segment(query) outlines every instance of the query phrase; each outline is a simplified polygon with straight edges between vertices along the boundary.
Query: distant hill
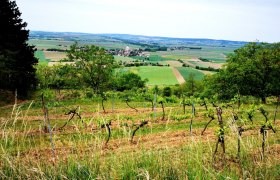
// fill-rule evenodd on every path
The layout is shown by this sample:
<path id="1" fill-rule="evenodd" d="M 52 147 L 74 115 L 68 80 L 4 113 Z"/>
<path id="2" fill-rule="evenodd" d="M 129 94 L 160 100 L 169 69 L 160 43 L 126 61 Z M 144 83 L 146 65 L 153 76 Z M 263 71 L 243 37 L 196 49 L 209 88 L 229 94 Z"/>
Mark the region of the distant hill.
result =
<path id="1" fill-rule="evenodd" d="M 164 46 L 168 47 L 177 46 L 205 46 L 228 47 L 239 47 L 244 45 L 249 42 L 241 41 L 219 40 L 211 39 L 189 38 L 176 38 L 168 37 L 146 36 L 141 35 L 119 34 L 92 34 L 88 33 L 66 32 L 56 32 L 34 31 L 30 31 L 30 39 L 58 39 L 68 41 L 77 41 L 98 42 L 122 42 L 128 44 L 143 46 L 150 46 L 148 45 L 157 46 Z"/>

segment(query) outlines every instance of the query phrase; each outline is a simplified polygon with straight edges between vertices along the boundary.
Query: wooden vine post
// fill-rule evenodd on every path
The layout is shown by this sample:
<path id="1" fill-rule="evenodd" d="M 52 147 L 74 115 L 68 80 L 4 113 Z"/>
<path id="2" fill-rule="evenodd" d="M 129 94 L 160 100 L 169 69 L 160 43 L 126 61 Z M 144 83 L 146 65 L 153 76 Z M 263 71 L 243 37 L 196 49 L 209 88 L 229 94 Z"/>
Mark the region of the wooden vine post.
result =
<path id="1" fill-rule="evenodd" d="M 192 102 L 192 114 L 190 124 L 190 135 L 192 135 L 192 129 L 193 119 L 195 115 L 195 109 L 194 102 Z"/>
<path id="2" fill-rule="evenodd" d="M 104 104 L 104 101 L 107 101 L 107 98 L 105 94 L 103 92 L 101 96 L 102 96 L 102 101 L 101 101 L 103 112 L 103 113 L 107 113 L 106 112 Z"/>
<path id="3" fill-rule="evenodd" d="M 48 114 L 48 109 L 45 104 L 44 95 L 43 93 L 41 97 L 42 101 L 42 107 L 44 115 L 45 128 L 44 130 L 45 132 L 49 132 L 50 136 L 50 142 L 52 150 L 53 160 L 54 162 L 55 160 L 55 147 L 53 141 L 52 135 L 52 131 L 50 123 L 50 120 Z M 47 128 L 46 126 L 47 123 Z"/>
<path id="4" fill-rule="evenodd" d="M 153 109 L 153 114 L 155 120 L 156 118 L 156 112 L 157 98 L 157 94 L 155 91 L 154 97 L 154 101 L 153 106 L 154 104 Z"/>
<path id="5" fill-rule="evenodd" d="M 186 108 L 187 104 L 185 98 L 185 96 L 183 96 L 182 107 L 183 105 L 183 111 L 185 115 L 186 113 Z"/>
<path id="6" fill-rule="evenodd" d="M 276 133 L 275 129 L 273 127 L 268 121 L 268 112 L 262 108 L 259 109 L 259 110 L 261 113 L 265 118 L 265 123 L 261 126 L 260 131 L 260 132 L 262 135 L 262 160 L 266 159 L 265 158 L 265 146 L 267 133 L 270 129 L 271 130 L 275 133 Z"/>

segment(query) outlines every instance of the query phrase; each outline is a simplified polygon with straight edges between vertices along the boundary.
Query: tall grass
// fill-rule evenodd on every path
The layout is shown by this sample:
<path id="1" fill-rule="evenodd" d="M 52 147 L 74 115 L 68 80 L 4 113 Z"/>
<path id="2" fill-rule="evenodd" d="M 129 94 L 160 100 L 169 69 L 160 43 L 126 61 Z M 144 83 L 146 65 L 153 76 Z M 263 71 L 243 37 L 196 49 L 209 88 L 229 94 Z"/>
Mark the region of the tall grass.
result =
<path id="1" fill-rule="evenodd" d="M 0 126 L 1 133 L 0 148 L 0 177 L 4 179 L 241 179 L 276 179 L 280 177 L 279 154 L 279 135 L 268 134 L 269 141 L 266 147 L 267 157 L 265 160 L 261 160 L 261 134 L 256 130 L 242 136 L 241 143 L 241 156 L 237 159 L 237 137 L 236 126 L 231 126 L 226 135 L 226 155 L 225 159 L 222 158 L 220 148 L 217 155 L 218 157 L 214 162 L 212 157 L 216 140 L 213 136 L 206 136 L 195 135 L 189 136 L 187 123 L 186 126 L 186 132 L 182 139 L 189 143 L 181 145 L 177 142 L 167 143 L 168 137 L 164 136 L 160 139 L 158 144 L 152 144 L 146 143 L 140 139 L 137 144 L 129 144 L 129 139 L 131 131 L 130 127 L 123 126 L 118 129 L 113 129 L 112 134 L 114 142 L 105 149 L 104 144 L 106 135 L 106 131 L 96 131 L 94 132 L 84 131 L 83 125 L 77 121 L 72 122 L 73 129 L 71 133 L 67 131 L 58 133 L 54 131 L 55 157 L 55 161 L 52 160 L 51 148 L 48 134 L 43 133 L 43 123 L 38 123 L 37 126 L 28 126 L 27 120 L 29 109 L 33 107 L 31 103 L 27 110 L 23 113 L 20 107 L 15 108 L 12 116 L 8 118 L 2 118 Z M 143 136 L 148 133 L 167 132 L 172 126 L 169 119 L 161 130 L 157 130 L 157 125 L 143 129 L 142 134 Z M 120 116 L 116 116 L 118 124 L 121 124 Z M 198 127 L 194 118 L 194 129 Z M 168 117 L 171 117 L 171 110 Z M 21 128 L 18 131 L 19 123 Z M 105 117 L 100 115 L 101 119 Z"/>

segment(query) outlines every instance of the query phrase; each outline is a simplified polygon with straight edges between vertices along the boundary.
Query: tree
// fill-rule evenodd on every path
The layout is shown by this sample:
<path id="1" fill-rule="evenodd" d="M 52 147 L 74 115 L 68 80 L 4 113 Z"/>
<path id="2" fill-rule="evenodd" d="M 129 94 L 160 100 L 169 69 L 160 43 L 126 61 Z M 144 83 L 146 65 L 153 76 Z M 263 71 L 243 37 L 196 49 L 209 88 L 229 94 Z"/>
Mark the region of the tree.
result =
<path id="1" fill-rule="evenodd" d="M 218 73 L 214 77 L 213 84 L 215 84 L 212 89 L 218 92 L 219 97 L 223 97 L 224 99 L 228 99 L 232 98 L 236 95 L 249 95 L 261 98 L 262 102 L 265 103 L 267 97 L 272 95 L 275 96 L 279 95 L 280 91 L 280 80 L 279 76 L 280 72 L 280 43 L 271 44 L 263 43 L 249 43 L 243 47 L 238 49 L 231 55 L 229 57 L 227 61 L 227 65 Z"/>
<path id="2" fill-rule="evenodd" d="M 114 58 L 112 55 L 106 53 L 105 49 L 97 46 L 92 45 L 90 46 L 79 47 L 77 43 L 75 43 L 75 44 L 71 46 L 69 51 L 67 51 L 67 56 L 69 61 L 74 61 L 81 75 L 81 77 L 85 84 L 93 89 L 96 94 L 101 94 L 109 87 L 113 74 L 113 69 L 116 65 Z"/>
<path id="3" fill-rule="evenodd" d="M 187 96 L 197 96 L 203 88 L 201 82 L 200 82 L 196 80 L 195 79 L 195 74 L 191 73 L 190 73 L 188 78 L 186 82 L 185 83 L 180 86 L 182 86 L 183 94 Z"/>
<path id="4" fill-rule="evenodd" d="M 116 90 L 122 91 L 126 90 L 130 90 L 134 88 L 144 88 L 146 80 L 142 80 L 140 76 L 134 73 L 130 72 L 122 74 L 120 76 L 116 78 L 115 82 L 116 86 Z"/>
<path id="5" fill-rule="evenodd" d="M 40 63 L 37 67 L 36 75 L 38 80 L 38 87 L 41 89 L 51 88 L 56 89 L 59 93 L 61 89 L 76 89 L 81 87 L 81 82 L 80 84 L 79 79 L 77 71 L 77 67 L 73 65 L 61 65 L 49 66 L 41 64 Z"/>
<path id="6" fill-rule="evenodd" d="M 166 97 L 170 97 L 172 95 L 172 91 L 171 87 L 167 86 L 168 87 L 164 87 L 163 90 L 163 96 Z"/>
<path id="7" fill-rule="evenodd" d="M 39 61 L 34 56 L 34 46 L 28 46 L 27 42 L 29 35 L 29 31 L 25 29 L 28 23 L 23 22 L 21 18 L 20 19 L 21 14 L 17 6 L 15 1 L 3 0 L 0 3 L 0 22 L 1 26 L 0 31 L 0 89 L 13 90 L 17 89 L 18 95 L 26 96 L 31 89 L 35 89 L 36 85 L 35 69 L 34 66 Z"/>

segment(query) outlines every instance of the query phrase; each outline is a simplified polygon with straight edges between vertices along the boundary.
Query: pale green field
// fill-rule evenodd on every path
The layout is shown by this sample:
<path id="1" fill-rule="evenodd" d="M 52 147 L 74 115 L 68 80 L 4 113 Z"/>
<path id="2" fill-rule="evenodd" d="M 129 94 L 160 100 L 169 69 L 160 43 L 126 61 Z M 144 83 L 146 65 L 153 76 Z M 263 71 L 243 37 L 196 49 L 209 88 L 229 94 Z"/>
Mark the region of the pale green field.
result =
<path id="1" fill-rule="evenodd" d="M 140 75 L 142 79 L 148 79 L 149 81 L 147 83 L 148 86 L 155 85 L 173 85 L 178 84 L 178 82 L 173 72 L 171 67 L 167 67 L 149 66 L 144 66 L 140 67 L 129 67 L 122 69 L 125 71 L 130 71 L 132 72 Z"/>
<path id="2" fill-rule="evenodd" d="M 205 75 L 201 72 L 196 69 L 188 67 L 177 67 L 177 68 L 180 73 L 184 78 L 187 81 L 189 78 L 190 74 L 193 74 L 194 75 L 194 79 L 197 80 L 201 80 L 203 79 Z"/>
<path id="3" fill-rule="evenodd" d="M 137 60 L 130 57 L 118 56 L 114 56 L 114 59 L 119 62 L 119 61 L 128 62 L 129 62 Z"/>
<path id="4" fill-rule="evenodd" d="M 175 59 L 175 60 L 180 59 L 185 60 L 195 58 L 205 58 L 214 62 L 219 63 L 224 63 L 226 60 L 226 55 L 224 54 L 229 54 L 233 52 L 235 48 L 221 47 L 214 47 L 207 46 L 201 48 L 203 49 L 199 50 L 187 49 L 183 50 L 167 51 L 162 51 L 150 53 L 153 55 L 156 55 L 164 57 L 164 58 Z"/>
<path id="5" fill-rule="evenodd" d="M 43 49 L 45 50 L 49 48 L 64 49 L 66 49 L 71 45 L 75 43 L 72 41 L 53 40 L 47 40 L 37 39 L 39 40 L 35 39 L 32 39 L 27 42 L 30 44 L 36 46 L 37 49 L 39 50 L 43 50 Z"/>

